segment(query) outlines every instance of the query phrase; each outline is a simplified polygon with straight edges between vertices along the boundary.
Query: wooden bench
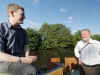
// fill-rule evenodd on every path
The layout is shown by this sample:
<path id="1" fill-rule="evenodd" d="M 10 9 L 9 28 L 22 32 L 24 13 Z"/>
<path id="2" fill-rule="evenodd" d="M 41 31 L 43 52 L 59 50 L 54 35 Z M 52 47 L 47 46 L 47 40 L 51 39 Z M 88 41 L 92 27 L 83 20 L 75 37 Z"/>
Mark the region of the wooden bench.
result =
<path id="1" fill-rule="evenodd" d="M 57 67 L 50 70 L 47 70 L 47 71 L 37 75 L 63 75 L 63 68 L 61 67 Z"/>
<path id="2" fill-rule="evenodd" d="M 47 60 L 47 70 L 48 70 L 58 67 L 57 62 L 59 65 L 60 61 L 60 57 L 54 57 L 56 58 L 51 58 Z"/>
<path id="3" fill-rule="evenodd" d="M 65 67 L 67 67 L 67 70 L 79 70 L 78 62 L 77 58 L 73 57 L 65 57 Z"/>

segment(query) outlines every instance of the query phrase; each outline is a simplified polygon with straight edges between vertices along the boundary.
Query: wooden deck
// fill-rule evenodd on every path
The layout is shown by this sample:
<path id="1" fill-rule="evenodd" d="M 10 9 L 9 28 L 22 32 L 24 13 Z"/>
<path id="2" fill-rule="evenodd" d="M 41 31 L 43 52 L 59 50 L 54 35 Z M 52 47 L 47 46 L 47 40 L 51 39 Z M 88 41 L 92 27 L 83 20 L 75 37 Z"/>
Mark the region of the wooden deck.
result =
<path id="1" fill-rule="evenodd" d="M 47 67 L 47 71 L 37 75 L 63 75 L 64 72 L 64 75 L 77 75 L 75 74 L 79 75 L 79 70 L 78 72 L 79 69 L 78 64 L 78 60 L 74 57 L 65 57 L 65 62 L 62 67 L 60 66 L 59 68 L 56 63 L 60 63 L 60 58 L 58 57 L 56 58 L 52 58 L 48 59 Z M 12 75 L 10 74 L 0 74 L 1 75 Z"/>
<path id="2" fill-rule="evenodd" d="M 63 67 L 57 67 L 52 69 L 51 69 L 44 72 L 40 74 L 37 75 L 63 75 Z"/>
<path id="3" fill-rule="evenodd" d="M 56 58 L 52 58 L 48 59 L 47 64 L 47 70 L 48 70 L 58 67 L 57 63 L 60 63 L 60 57 L 54 57 Z"/>
<path id="4" fill-rule="evenodd" d="M 66 69 L 71 71 L 72 70 L 79 70 L 78 62 L 77 58 L 73 57 L 65 57 L 65 66 L 68 68 Z"/>
<path id="5" fill-rule="evenodd" d="M 45 74 L 43 75 L 63 75 L 63 68 L 61 67 L 59 68 L 54 69 L 56 70 L 52 70 L 52 71 Z"/>

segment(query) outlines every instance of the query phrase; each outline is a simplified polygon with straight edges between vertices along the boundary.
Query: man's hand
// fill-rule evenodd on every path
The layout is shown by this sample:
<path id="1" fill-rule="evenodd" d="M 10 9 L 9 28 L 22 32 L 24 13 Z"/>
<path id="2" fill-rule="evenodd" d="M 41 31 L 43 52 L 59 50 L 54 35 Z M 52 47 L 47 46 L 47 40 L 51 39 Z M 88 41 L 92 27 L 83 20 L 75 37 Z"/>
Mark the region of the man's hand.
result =
<path id="1" fill-rule="evenodd" d="M 80 66 L 82 63 L 80 58 L 78 58 L 78 62 Z"/>
<path id="2" fill-rule="evenodd" d="M 29 56 L 27 57 L 21 57 L 21 63 L 24 63 L 31 64 L 31 63 L 36 61 L 37 57 L 35 56 Z"/>

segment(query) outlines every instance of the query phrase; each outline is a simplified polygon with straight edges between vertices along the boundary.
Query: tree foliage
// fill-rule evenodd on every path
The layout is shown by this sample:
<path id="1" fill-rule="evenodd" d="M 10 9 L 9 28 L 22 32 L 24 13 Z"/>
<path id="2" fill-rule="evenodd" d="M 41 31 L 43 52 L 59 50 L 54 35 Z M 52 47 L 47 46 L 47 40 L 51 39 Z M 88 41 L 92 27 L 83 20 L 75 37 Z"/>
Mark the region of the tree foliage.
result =
<path id="1" fill-rule="evenodd" d="M 80 39 L 81 41 L 81 32 L 79 29 L 76 33 L 75 31 L 75 34 L 71 34 L 71 28 L 69 27 L 64 26 L 66 25 L 60 24 L 52 24 L 44 23 L 41 28 L 37 31 L 38 30 L 34 30 L 34 28 L 27 28 L 26 31 L 28 36 L 29 42 L 30 51 L 31 50 L 52 50 L 56 49 L 56 50 L 60 49 L 64 49 L 66 48 L 72 50 L 74 50 L 74 48 L 76 44 Z M 98 33 L 97 35 L 93 35 L 92 38 L 97 40 L 100 41 L 100 36 Z"/>
<path id="2" fill-rule="evenodd" d="M 32 28 L 27 28 L 26 30 L 28 37 L 29 42 L 29 46 L 30 50 L 34 50 L 39 48 L 40 42 L 40 36 L 37 31 L 36 31 Z"/>
<path id="3" fill-rule="evenodd" d="M 56 49 L 69 47 L 71 44 L 72 46 L 71 41 L 71 36 L 72 38 L 70 28 L 65 27 L 65 25 L 61 24 L 52 24 L 44 23 L 40 29 L 39 32 L 42 36 L 44 38 L 41 46 L 41 49 Z"/>
<path id="4" fill-rule="evenodd" d="M 79 30 L 76 32 L 75 33 L 73 36 L 74 40 L 73 38 L 74 42 L 74 47 L 78 41 L 81 40 L 81 30 Z"/>
<path id="5" fill-rule="evenodd" d="M 94 39 L 100 41 L 100 35 L 98 34 L 94 35 L 93 34 L 92 39 Z"/>

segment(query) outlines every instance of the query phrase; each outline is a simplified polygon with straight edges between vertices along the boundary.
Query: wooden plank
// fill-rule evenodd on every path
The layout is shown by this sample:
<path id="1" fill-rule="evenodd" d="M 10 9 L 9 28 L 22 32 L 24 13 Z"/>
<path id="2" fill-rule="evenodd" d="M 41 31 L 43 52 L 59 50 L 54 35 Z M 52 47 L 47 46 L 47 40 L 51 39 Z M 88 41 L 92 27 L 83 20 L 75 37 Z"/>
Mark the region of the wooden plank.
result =
<path id="1" fill-rule="evenodd" d="M 57 63 L 60 63 L 60 57 L 54 57 L 56 58 L 51 58 L 47 60 L 47 70 L 48 70 L 58 67 Z"/>
<path id="2" fill-rule="evenodd" d="M 63 75 L 63 68 L 61 68 L 63 67 L 59 68 L 55 70 L 45 74 L 43 75 Z"/>
<path id="3" fill-rule="evenodd" d="M 79 69 L 78 64 L 78 62 L 77 58 L 73 57 L 65 57 L 65 65 L 67 68 L 67 70 L 74 70 L 72 69 L 77 70 Z"/>

